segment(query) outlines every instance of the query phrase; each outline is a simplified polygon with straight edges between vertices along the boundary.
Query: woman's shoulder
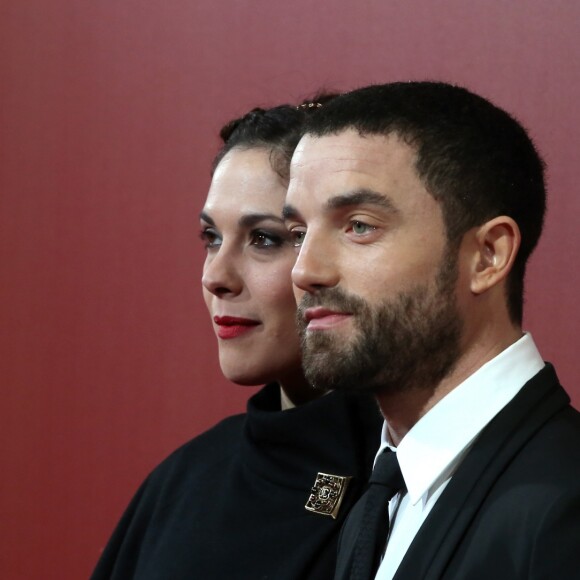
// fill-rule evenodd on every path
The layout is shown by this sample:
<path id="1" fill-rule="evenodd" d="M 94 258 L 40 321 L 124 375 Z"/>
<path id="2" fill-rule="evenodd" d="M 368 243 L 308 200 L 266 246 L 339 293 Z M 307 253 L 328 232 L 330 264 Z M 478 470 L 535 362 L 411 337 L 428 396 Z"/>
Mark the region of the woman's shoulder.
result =
<path id="1" fill-rule="evenodd" d="M 183 474 L 188 471 L 206 470 L 216 463 L 221 463 L 236 454 L 241 432 L 246 418 L 246 413 L 227 417 L 206 431 L 196 436 L 179 447 L 161 462 L 152 472 L 149 477 L 150 482 L 159 479 L 164 479 L 169 475 Z"/>

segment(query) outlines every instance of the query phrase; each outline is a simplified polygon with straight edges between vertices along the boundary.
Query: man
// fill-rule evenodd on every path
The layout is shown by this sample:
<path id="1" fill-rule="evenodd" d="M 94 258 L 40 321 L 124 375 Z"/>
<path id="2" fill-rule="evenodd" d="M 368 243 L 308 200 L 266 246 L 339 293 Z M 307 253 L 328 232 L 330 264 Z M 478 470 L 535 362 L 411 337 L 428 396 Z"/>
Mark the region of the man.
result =
<path id="1" fill-rule="evenodd" d="M 384 515 L 384 529 L 391 528 L 376 579 L 580 579 L 580 414 L 572 409 L 551 365 L 544 363 L 530 335 L 522 332 L 523 282 L 527 261 L 540 236 L 545 208 L 543 164 L 525 130 L 505 112 L 466 90 L 441 83 L 416 82 L 367 87 L 339 97 L 318 114 L 294 154 L 284 218 L 300 251 L 293 273 L 298 299 L 306 378 L 320 387 L 374 392 L 386 421 L 378 457 L 397 457 L 403 480 Z M 360 521 L 364 506 L 356 506 L 343 531 L 336 578 L 366 577 L 355 574 L 367 524 Z"/>

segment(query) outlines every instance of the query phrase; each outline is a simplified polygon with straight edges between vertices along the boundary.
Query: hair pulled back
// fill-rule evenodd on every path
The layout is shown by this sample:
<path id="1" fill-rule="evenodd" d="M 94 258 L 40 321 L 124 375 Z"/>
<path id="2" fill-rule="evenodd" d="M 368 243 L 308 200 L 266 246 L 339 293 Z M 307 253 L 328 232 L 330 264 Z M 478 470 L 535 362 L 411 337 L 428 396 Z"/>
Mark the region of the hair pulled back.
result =
<path id="1" fill-rule="evenodd" d="M 336 95 L 328 93 L 320 93 L 298 105 L 283 104 L 270 108 L 255 108 L 239 118 L 234 119 L 225 124 L 220 131 L 219 135 L 223 143 L 212 164 L 212 174 L 226 154 L 235 148 L 247 149 L 260 148 L 270 151 L 270 161 L 273 169 L 284 179 L 288 178 L 290 159 L 300 139 L 304 135 L 305 122 Z"/>

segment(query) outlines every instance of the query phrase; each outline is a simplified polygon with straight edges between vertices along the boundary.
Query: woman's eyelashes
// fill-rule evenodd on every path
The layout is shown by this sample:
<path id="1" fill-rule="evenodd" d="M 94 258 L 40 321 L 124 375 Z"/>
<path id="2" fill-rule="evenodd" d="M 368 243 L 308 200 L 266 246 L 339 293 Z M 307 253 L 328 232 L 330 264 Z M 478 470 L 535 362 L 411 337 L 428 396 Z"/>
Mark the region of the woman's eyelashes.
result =
<path id="1" fill-rule="evenodd" d="M 277 232 L 270 230 L 260 228 L 250 231 L 250 244 L 260 249 L 269 249 L 280 248 L 288 242 L 288 236 L 287 232 Z"/>
<path id="2" fill-rule="evenodd" d="M 268 250 L 280 248 L 290 242 L 288 231 L 285 230 L 280 232 L 262 228 L 257 228 L 247 232 L 247 244 L 252 247 L 261 250 Z M 217 249 L 223 244 L 223 236 L 213 227 L 203 227 L 200 233 L 200 237 L 204 244 L 204 247 L 208 250 Z"/>
<path id="3" fill-rule="evenodd" d="M 214 228 L 210 227 L 203 227 L 200 233 L 200 237 L 203 242 L 206 249 L 212 249 L 221 246 L 222 242 L 221 236 L 219 234 Z"/>

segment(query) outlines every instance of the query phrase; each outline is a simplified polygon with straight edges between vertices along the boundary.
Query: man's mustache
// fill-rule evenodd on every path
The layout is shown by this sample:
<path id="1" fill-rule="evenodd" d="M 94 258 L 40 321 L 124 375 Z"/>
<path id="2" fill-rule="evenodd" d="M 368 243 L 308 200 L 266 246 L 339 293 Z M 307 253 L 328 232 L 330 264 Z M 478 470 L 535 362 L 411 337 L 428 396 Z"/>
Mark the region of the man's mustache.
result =
<path id="1" fill-rule="evenodd" d="M 340 312 L 346 312 L 354 314 L 366 308 L 366 302 L 359 297 L 348 293 L 338 287 L 321 289 L 314 293 L 308 293 L 304 295 L 299 304 L 297 310 L 297 320 L 300 325 L 304 325 L 304 314 L 307 309 L 315 307 L 322 307 Z"/>

